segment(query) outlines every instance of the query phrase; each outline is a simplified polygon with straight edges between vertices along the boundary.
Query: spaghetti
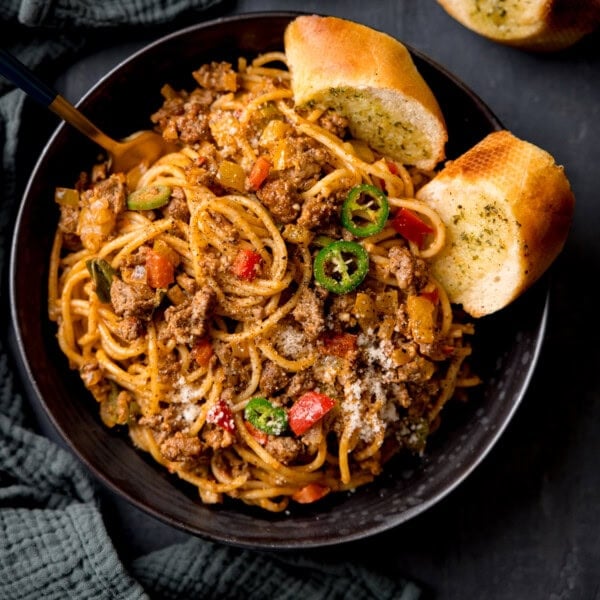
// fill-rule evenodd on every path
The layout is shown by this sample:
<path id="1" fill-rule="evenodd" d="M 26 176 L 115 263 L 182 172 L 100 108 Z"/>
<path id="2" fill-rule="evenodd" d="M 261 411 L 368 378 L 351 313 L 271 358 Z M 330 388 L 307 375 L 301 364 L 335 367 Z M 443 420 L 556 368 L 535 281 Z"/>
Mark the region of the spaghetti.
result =
<path id="1" fill-rule="evenodd" d="M 179 150 L 128 173 L 109 174 L 106 163 L 81 176 L 74 190 L 61 190 L 57 197 L 61 213 L 50 263 L 49 316 L 57 322 L 59 346 L 96 400 L 104 424 L 126 427 L 135 445 L 197 489 L 204 503 L 222 502 L 226 496 L 273 511 L 285 510 L 291 501 L 312 502 L 331 492 L 350 490 L 374 480 L 390 457 L 402 451 L 421 454 L 445 404 L 461 388 L 479 383 L 466 364 L 473 326 L 459 322 L 442 287 L 430 276 L 427 260 L 444 246 L 444 225 L 432 210 L 414 198 L 415 191 L 433 175 L 397 164 L 348 136 L 346 120 L 334 112 L 294 108 L 284 54 L 270 52 L 248 64 L 241 58 L 236 70 L 226 63 L 211 63 L 192 73 L 198 85 L 190 93 L 163 86 L 164 104 L 151 118 L 164 137 L 178 144 Z M 340 223 L 340 213 L 347 195 L 358 185 L 383 197 L 390 216 L 377 227 L 358 227 L 370 235 L 356 236 Z M 355 190 L 349 219 L 368 221 L 375 208 Z"/>

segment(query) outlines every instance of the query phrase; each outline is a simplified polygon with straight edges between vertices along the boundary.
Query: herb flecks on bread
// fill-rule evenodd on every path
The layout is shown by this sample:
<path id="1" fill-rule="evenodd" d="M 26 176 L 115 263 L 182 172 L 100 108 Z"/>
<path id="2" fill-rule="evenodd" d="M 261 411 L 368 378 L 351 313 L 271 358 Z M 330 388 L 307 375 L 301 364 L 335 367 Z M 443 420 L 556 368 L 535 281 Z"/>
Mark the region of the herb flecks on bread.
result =
<path id="1" fill-rule="evenodd" d="M 438 0 L 439 4 L 446 10 L 449 15 L 466 27 L 483 36 L 500 43 L 534 51 L 557 51 L 571 46 L 600 25 L 600 3 L 596 0 Z"/>
<path id="2" fill-rule="evenodd" d="M 431 90 L 418 71 L 407 48 L 391 36 L 354 22 L 338 18 L 312 15 L 297 17 L 286 29 L 284 41 L 296 106 L 334 109 L 347 118 L 352 135 L 367 142 L 371 147 L 407 165 L 413 165 L 425 169 L 432 169 L 445 158 L 446 126 L 441 110 Z"/>
<path id="3" fill-rule="evenodd" d="M 575 200 L 563 167 L 556 164 L 551 154 L 533 144 L 519 139 L 508 131 L 493 132 L 457 159 L 448 163 L 432 180 L 419 190 L 417 196 L 437 211 L 446 227 L 446 243 L 444 249 L 432 259 L 433 274 L 445 288 L 451 302 L 459 304 L 472 316 L 479 317 L 492 313 L 508 305 L 540 278 L 562 250 L 571 224 Z"/>
<path id="4" fill-rule="evenodd" d="M 446 163 L 440 172 L 417 192 L 417 198 L 429 204 L 442 219 L 446 230 L 446 242 L 441 252 L 430 259 L 433 274 L 445 289 L 451 302 L 459 305 L 474 318 L 488 315 L 508 305 L 540 278 L 562 250 L 572 221 L 574 197 L 563 169 L 548 152 L 505 131 L 491 133 L 460 157 Z M 301 108 L 335 109 L 349 120 L 351 133 L 385 155 L 405 164 L 433 170 L 445 157 L 445 145 L 448 136 L 444 119 L 434 95 L 419 73 L 406 47 L 386 34 L 347 20 L 311 15 L 298 17 L 287 26 L 284 41 L 295 104 Z M 488 16 L 499 26 L 512 15 L 495 13 Z M 505 6 L 518 6 L 521 0 L 510 0 Z M 454 4 L 473 5 L 466 0 Z"/>

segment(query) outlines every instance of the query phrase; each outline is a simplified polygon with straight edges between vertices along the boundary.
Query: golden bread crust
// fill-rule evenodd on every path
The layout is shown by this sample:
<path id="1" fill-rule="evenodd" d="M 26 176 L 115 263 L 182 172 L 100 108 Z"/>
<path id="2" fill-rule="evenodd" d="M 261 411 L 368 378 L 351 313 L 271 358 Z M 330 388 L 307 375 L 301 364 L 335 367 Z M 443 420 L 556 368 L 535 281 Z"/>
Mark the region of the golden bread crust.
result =
<path id="1" fill-rule="evenodd" d="M 444 250 L 431 260 L 434 274 L 446 288 L 452 302 L 459 304 L 472 316 L 479 317 L 499 310 L 514 300 L 540 278 L 562 250 L 571 225 L 575 199 L 563 167 L 556 164 L 551 155 L 533 144 L 519 139 L 507 130 L 492 133 L 457 159 L 448 163 L 438 175 L 418 192 L 417 197 L 437 210 L 445 224 L 448 238 Z"/>
<path id="2" fill-rule="evenodd" d="M 481 35 L 497 42 L 531 51 L 546 52 L 558 51 L 571 46 L 600 25 L 600 3 L 595 0 L 506 0 L 500 3 L 495 0 L 437 0 L 447 13 L 464 26 Z"/>
<path id="3" fill-rule="evenodd" d="M 326 108 L 335 108 L 350 120 L 350 128 L 355 137 L 361 137 L 376 149 L 388 151 L 392 158 L 430 170 L 444 158 L 447 133 L 443 114 L 433 93 L 418 71 L 407 48 L 389 35 L 354 22 L 338 18 L 308 15 L 296 18 L 286 29 L 284 37 L 285 50 L 292 77 L 292 88 L 296 105 L 303 106 L 312 104 Z M 372 121 L 383 125 L 377 133 L 375 125 L 366 125 Z"/>

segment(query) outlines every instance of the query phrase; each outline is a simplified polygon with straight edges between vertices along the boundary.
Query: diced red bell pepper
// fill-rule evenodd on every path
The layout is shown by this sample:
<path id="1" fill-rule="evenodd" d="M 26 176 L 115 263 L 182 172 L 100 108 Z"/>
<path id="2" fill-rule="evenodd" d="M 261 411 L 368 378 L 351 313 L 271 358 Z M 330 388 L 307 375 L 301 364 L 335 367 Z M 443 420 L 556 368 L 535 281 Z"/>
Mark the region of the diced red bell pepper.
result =
<path id="1" fill-rule="evenodd" d="M 420 295 L 428 299 L 431 303 L 435 305 L 438 303 L 439 299 L 439 290 L 436 288 L 432 289 L 434 290 L 428 291 L 424 291 L 420 292 Z"/>
<path id="2" fill-rule="evenodd" d="M 269 175 L 271 164 L 267 158 L 260 155 L 252 167 L 248 177 L 248 183 L 251 190 L 255 191 L 259 189 Z"/>
<path id="3" fill-rule="evenodd" d="M 235 423 L 231 409 L 227 403 L 221 398 L 217 403 L 210 408 L 206 417 L 206 422 L 214 424 L 231 433 L 235 432 Z"/>
<path id="4" fill-rule="evenodd" d="M 357 350 L 357 336 L 349 333 L 336 333 L 324 337 L 323 340 L 322 353 L 335 356 L 342 358 L 350 358 L 353 353 Z"/>
<path id="5" fill-rule="evenodd" d="M 401 235 L 408 240 L 417 244 L 420 249 L 424 246 L 426 236 L 433 233 L 435 230 L 412 211 L 402 207 L 395 214 L 391 221 L 392 227 Z"/>
<path id="6" fill-rule="evenodd" d="M 165 255 L 153 250 L 149 250 L 146 257 L 146 281 L 149 286 L 156 289 L 164 289 L 174 282 L 174 265 Z"/>
<path id="7" fill-rule="evenodd" d="M 236 256 L 232 265 L 232 272 L 239 278 L 247 281 L 251 281 L 256 277 L 261 260 L 261 256 L 255 251 L 247 249 L 241 249 Z"/>
<path id="8" fill-rule="evenodd" d="M 264 446 L 268 440 L 268 434 L 262 431 L 250 423 L 250 422 L 245 419 L 244 424 L 246 428 L 253 438 L 260 444 Z"/>
<path id="9" fill-rule="evenodd" d="M 386 161 L 387 166 L 389 171 L 394 175 L 398 175 L 399 171 L 398 167 L 394 162 L 390 161 Z"/>
<path id="10" fill-rule="evenodd" d="M 304 394 L 300 397 L 288 411 L 288 420 L 289 426 L 295 435 L 301 435 L 305 432 L 331 410 L 335 404 L 335 401 L 327 395 L 312 391 Z"/>
<path id="11" fill-rule="evenodd" d="M 298 503 L 305 504 L 314 502 L 322 498 L 330 492 L 330 488 L 326 486 L 314 482 L 306 485 L 293 494 L 292 495 L 292 499 Z"/>
<path id="12" fill-rule="evenodd" d="M 385 180 L 381 178 L 374 176 L 373 178 L 373 182 L 376 187 L 387 193 L 387 189 L 386 187 Z M 399 175 L 399 170 L 396 164 L 390 161 L 386 161 L 386 165 L 390 173 L 394 175 Z"/>
<path id="13" fill-rule="evenodd" d="M 191 350 L 191 356 L 200 367 L 207 367 L 211 358 L 213 354 L 213 348 L 211 343 L 208 338 L 202 338 L 197 341 Z"/>

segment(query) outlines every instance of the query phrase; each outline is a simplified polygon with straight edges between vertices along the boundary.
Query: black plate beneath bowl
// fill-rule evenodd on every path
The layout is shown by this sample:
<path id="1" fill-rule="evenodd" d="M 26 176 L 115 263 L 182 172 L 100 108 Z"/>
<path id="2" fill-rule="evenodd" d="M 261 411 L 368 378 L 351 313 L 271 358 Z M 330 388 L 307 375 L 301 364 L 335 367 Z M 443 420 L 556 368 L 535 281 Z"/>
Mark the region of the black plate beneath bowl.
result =
<path id="1" fill-rule="evenodd" d="M 218 506 L 202 506 L 194 489 L 165 472 L 146 455 L 135 450 L 124 433 L 106 429 L 100 421 L 96 404 L 60 352 L 55 337 L 55 325 L 47 319 L 47 263 L 58 213 L 52 199 L 54 186 L 69 184 L 96 159 L 99 149 L 69 126 L 61 125 L 46 146 L 25 191 L 14 232 L 10 269 L 11 314 L 21 374 L 29 386 L 32 403 L 41 407 L 71 449 L 108 488 L 151 515 L 189 533 L 240 546 L 267 548 L 294 548 L 323 546 L 362 538 L 394 527 L 427 509 L 453 490 L 483 459 L 507 425 L 527 389 L 542 344 L 547 312 L 547 285 L 543 280 L 505 311 L 479 321 L 476 339 L 476 367 L 486 383 L 469 404 L 447 406 L 442 427 L 433 437 L 422 461 L 395 461 L 377 481 L 350 494 L 333 495 L 314 505 L 291 507 L 289 512 L 274 515 L 232 501 Z M 78 107 L 102 128 L 118 138 L 149 126 L 148 116 L 161 104 L 160 87 L 167 82 L 186 89 L 195 85 L 190 71 L 211 60 L 231 60 L 281 48 L 284 26 L 299 13 L 255 13 L 198 24 L 165 37 L 139 51 L 110 72 L 81 101 Z M 415 63 L 437 97 L 447 121 L 449 133 L 448 157 L 457 157 L 491 131 L 503 127 L 489 109 L 456 78 L 418 52 L 412 51 Z"/>

